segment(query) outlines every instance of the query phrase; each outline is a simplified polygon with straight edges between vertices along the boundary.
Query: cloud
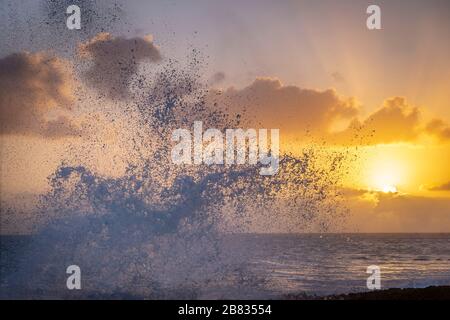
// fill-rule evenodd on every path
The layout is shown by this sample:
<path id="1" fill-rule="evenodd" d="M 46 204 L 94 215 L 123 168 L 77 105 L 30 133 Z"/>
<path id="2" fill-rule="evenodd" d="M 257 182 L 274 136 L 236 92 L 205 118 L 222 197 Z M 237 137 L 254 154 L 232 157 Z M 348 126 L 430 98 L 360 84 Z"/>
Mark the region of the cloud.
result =
<path id="1" fill-rule="evenodd" d="M 424 197 L 409 195 L 389 194 L 369 192 L 362 196 L 350 198 L 347 202 L 349 206 L 351 214 L 348 218 L 348 231 L 369 232 L 406 232 L 410 233 L 421 232 L 450 232 L 450 201 L 446 198 Z"/>
<path id="2" fill-rule="evenodd" d="M 433 119 L 427 124 L 425 129 L 427 133 L 434 136 L 438 138 L 439 140 L 444 141 L 450 140 L 450 126 L 440 119 Z"/>
<path id="3" fill-rule="evenodd" d="M 65 136 L 79 135 L 79 131 L 70 121 L 67 114 L 73 99 L 72 90 L 73 81 L 67 65 L 63 60 L 41 53 L 15 53 L 0 59 L 0 134 L 23 135 L 37 135 L 55 138 Z"/>
<path id="4" fill-rule="evenodd" d="M 112 99 L 124 99 L 128 97 L 130 92 L 129 87 L 132 77 L 137 73 L 139 63 L 143 61 L 154 62 L 159 62 L 162 58 L 159 49 L 153 44 L 153 40 L 151 36 L 131 38 L 115 37 L 107 33 L 100 33 L 89 41 L 79 46 L 79 54 L 81 58 L 91 62 L 90 66 L 83 74 L 83 78 L 87 84 L 94 88 L 103 95 L 109 96 Z"/>
<path id="5" fill-rule="evenodd" d="M 450 181 L 448 182 L 447 182 L 443 184 L 436 186 L 428 188 L 428 190 L 433 191 L 450 191 Z"/>
<path id="6" fill-rule="evenodd" d="M 351 137 L 356 132 L 364 139 L 360 142 L 369 144 L 402 142 L 415 140 L 420 133 L 420 113 L 418 108 L 409 106 L 405 98 L 401 97 L 395 97 L 385 100 L 382 107 L 373 113 L 363 121 L 356 119 L 352 121 L 347 129 L 335 136 L 339 141 L 349 141 Z"/>
<path id="7" fill-rule="evenodd" d="M 384 217 L 384 226 L 388 225 L 390 229 L 406 232 L 448 232 L 450 224 L 450 202 L 446 199 L 438 199 L 414 196 L 385 196 L 385 198 L 381 199 L 378 205 L 374 211 L 375 214 Z M 385 232 L 389 231 L 384 228 Z"/>
<path id="8" fill-rule="evenodd" d="M 297 86 L 283 85 L 278 79 L 268 78 L 258 78 L 246 88 L 238 89 L 232 87 L 220 94 L 212 91 L 209 98 L 219 107 L 238 113 L 244 113 L 247 121 L 253 124 L 268 128 L 281 128 L 284 133 L 293 134 L 299 133 L 299 130 L 309 130 L 317 132 L 327 132 L 335 120 L 353 118 L 358 112 L 358 108 L 354 99 L 341 97 L 332 89 L 322 91 L 310 89 L 304 89 Z"/>
<path id="9" fill-rule="evenodd" d="M 405 98 L 401 97 L 393 97 L 386 100 L 381 108 L 374 112 L 363 121 L 357 119 L 353 119 L 348 128 L 334 136 L 341 142 L 350 141 L 350 137 L 357 132 L 360 137 L 363 137 L 360 143 L 367 144 L 372 144 L 404 142 L 413 142 L 418 140 L 421 136 L 426 135 L 437 138 L 441 142 L 450 141 L 450 127 L 441 119 L 436 118 L 425 124 L 421 116 L 421 110 L 417 107 L 410 106 Z"/>
<path id="10" fill-rule="evenodd" d="M 436 137 L 441 141 L 450 140 L 450 127 L 443 120 L 435 119 L 426 124 L 421 117 L 421 110 L 417 107 L 411 106 L 404 97 L 396 96 L 386 99 L 380 108 L 365 118 L 360 119 L 359 107 L 354 98 L 348 98 L 340 96 L 334 89 L 324 90 L 305 89 L 297 86 L 283 85 L 278 79 L 270 78 L 257 78 L 253 83 L 241 89 L 231 87 L 223 92 L 212 89 L 209 98 L 211 103 L 220 108 L 243 115 L 243 119 L 250 125 L 257 127 L 278 128 L 286 135 L 298 138 L 303 137 L 307 130 L 311 135 L 325 140 L 332 144 L 359 144 L 363 145 L 396 143 L 403 142 L 414 142 L 424 135 Z M 336 124 L 340 126 L 341 130 L 336 130 Z"/>

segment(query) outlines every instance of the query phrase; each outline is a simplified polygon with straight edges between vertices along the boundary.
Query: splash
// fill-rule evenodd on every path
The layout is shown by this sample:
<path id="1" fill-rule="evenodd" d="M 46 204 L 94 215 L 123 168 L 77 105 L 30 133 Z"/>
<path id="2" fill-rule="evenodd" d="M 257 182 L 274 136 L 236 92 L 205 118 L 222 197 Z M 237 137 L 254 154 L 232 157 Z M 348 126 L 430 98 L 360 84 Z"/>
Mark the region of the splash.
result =
<path id="1" fill-rule="evenodd" d="M 215 104 L 211 106 L 207 101 L 208 87 L 202 83 L 199 69 L 200 59 L 193 59 L 187 67 L 181 68 L 178 62 L 170 61 L 151 79 L 136 78 L 132 85 L 133 98 L 117 112 L 132 124 L 133 132 L 127 132 L 126 148 L 131 151 L 123 174 L 113 177 L 100 174 L 79 161 L 89 153 L 74 153 L 75 148 L 69 148 L 66 159 L 49 178 L 50 191 L 41 197 L 38 213 L 45 222 L 37 227 L 35 239 L 23 256 L 19 270 L 8 279 L 25 297 L 100 298 L 196 298 L 214 297 L 218 287 L 235 288 L 220 295 L 228 298 L 244 287 L 254 293 L 264 290 L 265 280 L 257 277 L 249 271 L 245 257 L 226 247 L 224 236 L 231 233 L 258 232 L 275 232 L 328 231 L 345 220 L 345 212 L 338 186 L 348 164 L 348 154 L 329 151 L 317 144 L 304 148 L 299 155 L 285 154 L 280 157 L 279 172 L 273 176 L 260 176 L 260 165 L 173 165 L 170 159 L 171 133 L 175 128 L 190 127 L 195 119 L 216 128 L 232 128 L 241 125 L 242 114 L 234 114 Z M 66 267 L 72 264 L 80 266 L 83 276 L 83 291 L 69 292 L 65 287 Z M 106 143 L 93 138 L 90 144 Z"/>

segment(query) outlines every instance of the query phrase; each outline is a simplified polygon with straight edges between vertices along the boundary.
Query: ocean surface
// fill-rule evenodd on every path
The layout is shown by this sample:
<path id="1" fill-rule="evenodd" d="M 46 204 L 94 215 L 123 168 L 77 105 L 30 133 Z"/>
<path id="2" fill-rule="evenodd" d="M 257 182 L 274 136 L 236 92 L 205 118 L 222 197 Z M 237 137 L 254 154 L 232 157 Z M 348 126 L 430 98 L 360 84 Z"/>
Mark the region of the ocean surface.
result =
<path id="1" fill-rule="evenodd" d="M 450 285 L 450 234 L 269 234 L 242 234 L 226 236 L 223 244 L 222 253 L 239 258 L 239 262 L 232 273 L 218 279 L 205 283 L 194 297 L 212 299 L 227 298 L 248 299 L 252 298 L 261 299 L 284 298 L 291 294 L 303 294 L 308 296 L 367 291 L 366 282 L 368 275 L 366 271 L 369 265 L 378 265 L 381 270 L 381 288 L 417 288 L 435 285 Z M 68 297 L 51 287 L 40 287 L 38 291 L 29 292 L 19 287 L 14 281 L 14 274 L 21 270 L 20 260 L 28 245 L 33 242 L 33 236 L 1 236 L 1 297 L 38 298 L 63 298 Z M 149 298 L 128 290 L 126 298 Z M 109 298 L 106 294 L 95 298 Z M 122 298 L 116 294 L 113 298 Z M 174 298 L 178 297 L 175 292 Z"/>

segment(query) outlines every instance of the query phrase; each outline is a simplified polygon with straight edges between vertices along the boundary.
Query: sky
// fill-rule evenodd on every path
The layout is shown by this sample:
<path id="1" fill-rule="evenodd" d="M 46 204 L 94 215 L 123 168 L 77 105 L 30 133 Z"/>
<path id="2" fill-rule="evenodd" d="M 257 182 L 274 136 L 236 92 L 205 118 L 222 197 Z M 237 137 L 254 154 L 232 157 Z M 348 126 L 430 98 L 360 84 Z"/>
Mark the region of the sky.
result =
<path id="1" fill-rule="evenodd" d="M 212 100 L 215 92 L 222 92 L 218 103 L 225 103 L 233 110 L 248 109 L 249 123 L 267 128 L 280 128 L 284 149 L 295 153 L 305 140 L 305 131 L 335 148 L 358 147 L 358 160 L 343 187 L 348 189 L 348 202 L 354 216 L 352 222 L 360 232 L 450 232 L 450 80 L 450 4 L 447 0 L 415 1 L 395 0 L 385 1 L 145 1 L 117 2 L 120 10 L 112 5 L 88 7 L 93 13 L 86 21 L 86 30 L 68 31 L 57 14 L 64 5 L 50 7 L 42 1 L 1 1 L 0 27 L 4 30 L 0 36 L 1 178 L 0 188 L 3 198 L 18 194 L 38 194 L 48 189 L 47 179 L 63 157 L 68 143 L 83 148 L 78 139 L 87 123 L 86 110 L 100 117 L 110 106 L 98 105 L 87 97 L 99 90 L 119 101 L 130 94 L 128 87 L 121 85 L 124 78 L 127 82 L 147 68 L 153 72 L 169 59 L 187 62 L 193 49 L 198 50 L 203 59 L 198 71 L 210 87 Z M 126 72 L 110 68 L 110 62 L 127 57 L 128 39 L 139 42 L 138 66 Z M 105 174 L 119 175 L 123 167 L 111 165 L 105 158 L 106 151 L 100 147 L 92 150 L 90 163 Z M 366 9 L 372 3 L 381 7 L 382 30 L 368 30 Z M 77 60 L 94 62 L 96 67 L 73 80 L 71 65 Z M 92 125 L 97 136 L 114 141 L 114 128 Z M 108 153 L 123 157 L 123 151 L 112 146 Z M 109 68 L 108 81 L 104 81 L 101 71 Z M 111 47 L 115 55 L 110 57 L 105 54 Z M 355 142 L 355 131 L 362 137 Z M 82 9 L 86 2 L 78 1 Z"/>

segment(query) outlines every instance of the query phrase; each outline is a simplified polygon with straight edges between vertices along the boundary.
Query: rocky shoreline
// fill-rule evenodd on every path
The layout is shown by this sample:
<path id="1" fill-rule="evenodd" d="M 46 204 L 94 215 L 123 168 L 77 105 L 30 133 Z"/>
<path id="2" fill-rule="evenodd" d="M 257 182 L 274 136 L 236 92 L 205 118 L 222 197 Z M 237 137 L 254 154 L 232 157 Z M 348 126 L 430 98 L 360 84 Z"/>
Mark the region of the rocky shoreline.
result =
<path id="1" fill-rule="evenodd" d="M 285 296 L 285 299 L 292 300 L 450 300 L 450 286 L 431 286 L 424 288 L 395 288 L 365 292 L 334 295 L 319 297 L 321 296 L 309 296 L 305 294 L 292 294 Z"/>

